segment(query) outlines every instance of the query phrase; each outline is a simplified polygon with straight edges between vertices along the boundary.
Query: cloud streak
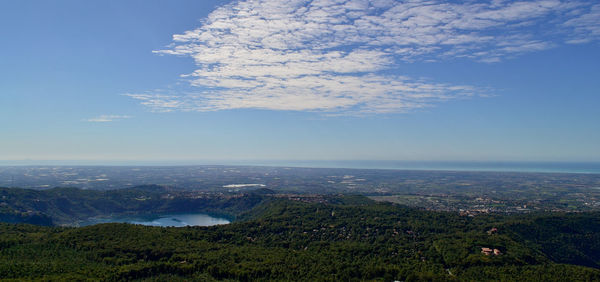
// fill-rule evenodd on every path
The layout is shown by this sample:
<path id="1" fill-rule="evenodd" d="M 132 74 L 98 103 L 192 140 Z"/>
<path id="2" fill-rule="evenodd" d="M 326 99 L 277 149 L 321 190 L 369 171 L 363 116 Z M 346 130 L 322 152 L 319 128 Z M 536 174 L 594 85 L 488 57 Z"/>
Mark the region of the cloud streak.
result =
<path id="1" fill-rule="evenodd" d="M 152 92 L 125 94 L 155 111 L 208 111 L 249 108 L 279 110 L 312 111 L 341 114 L 392 113 L 427 107 L 443 101 L 482 94 L 481 90 L 471 86 L 451 85 L 415 79 L 398 74 L 398 66 L 407 66 L 414 61 L 439 61 L 461 58 L 490 63 L 496 62 L 526 53 L 548 49 L 563 43 L 584 43 L 600 38 L 599 26 L 600 6 L 582 2 L 551 0 L 529 1 L 496 1 L 456 3 L 426 0 L 399 1 L 387 0 L 250 0 L 235 2 L 218 8 L 207 17 L 199 28 L 174 35 L 173 42 L 168 49 L 153 51 L 158 54 L 192 57 L 197 66 L 197 70 L 182 76 L 190 82 L 191 90 L 165 94 Z"/>
<path id="2" fill-rule="evenodd" d="M 84 120 L 88 122 L 102 123 L 107 122 L 112 122 L 124 119 L 128 119 L 132 117 L 131 116 L 125 115 L 100 115 L 100 116 Z"/>

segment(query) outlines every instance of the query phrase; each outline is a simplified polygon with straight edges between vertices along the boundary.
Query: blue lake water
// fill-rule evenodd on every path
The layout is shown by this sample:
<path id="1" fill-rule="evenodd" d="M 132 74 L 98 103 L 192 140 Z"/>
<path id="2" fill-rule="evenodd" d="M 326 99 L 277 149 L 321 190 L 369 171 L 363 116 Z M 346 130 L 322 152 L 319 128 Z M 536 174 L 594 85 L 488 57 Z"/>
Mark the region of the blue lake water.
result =
<path id="1" fill-rule="evenodd" d="M 206 214 L 194 213 L 192 214 L 175 214 L 155 215 L 133 216 L 128 216 L 126 217 L 122 216 L 112 217 L 92 218 L 79 223 L 80 226 L 85 226 L 103 223 L 125 223 L 138 224 L 150 226 L 175 227 L 196 226 L 210 226 L 230 223 L 229 219 L 214 217 Z"/>

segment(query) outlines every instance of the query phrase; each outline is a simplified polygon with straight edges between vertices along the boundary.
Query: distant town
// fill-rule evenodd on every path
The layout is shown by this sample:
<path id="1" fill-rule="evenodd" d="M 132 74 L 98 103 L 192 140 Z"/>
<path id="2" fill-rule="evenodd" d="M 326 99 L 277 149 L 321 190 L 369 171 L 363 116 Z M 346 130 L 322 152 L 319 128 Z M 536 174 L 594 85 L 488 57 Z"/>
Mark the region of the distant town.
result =
<path id="1" fill-rule="evenodd" d="M 166 167 L 84 166 L 0 166 L 0 187 L 16 187 L 42 190 L 58 187 L 72 187 L 94 190 L 113 190 L 151 184 L 166 186 L 174 197 L 211 197 L 217 195 L 232 197 L 250 190 L 265 189 L 278 197 L 307 201 L 320 201 L 320 195 L 343 194 L 359 194 L 368 196 L 373 200 L 390 202 L 429 210 L 454 211 L 466 216 L 474 216 L 485 213 L 525 213 L 535 211 L 556 211 L 575 212 L 600 210 L 600 174 L 496 172 L 429 171 L 358 169 L 239 166 L 170 166 Z"/>

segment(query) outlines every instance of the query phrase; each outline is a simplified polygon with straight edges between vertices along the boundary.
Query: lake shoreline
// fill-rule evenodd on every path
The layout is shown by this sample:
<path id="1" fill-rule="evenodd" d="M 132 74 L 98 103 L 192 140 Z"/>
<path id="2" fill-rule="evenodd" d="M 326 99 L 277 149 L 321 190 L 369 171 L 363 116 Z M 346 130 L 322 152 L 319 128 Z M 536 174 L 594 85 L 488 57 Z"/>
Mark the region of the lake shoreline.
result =
<path id="1" fill-rule="evenodd" d="M 233 222 L 234 221 L 230 217 L 208 213 L 191 213 L 187 212 L 185 213 L 139 213 L 131 214 L 103 215 L 97 216 L 78 221 L 70 226 L 75 227 L 82 227 L 107 223 L 123 223 L 162 227 L 174 227 L 197 226 L 210 226 L 226 224 Z"/>

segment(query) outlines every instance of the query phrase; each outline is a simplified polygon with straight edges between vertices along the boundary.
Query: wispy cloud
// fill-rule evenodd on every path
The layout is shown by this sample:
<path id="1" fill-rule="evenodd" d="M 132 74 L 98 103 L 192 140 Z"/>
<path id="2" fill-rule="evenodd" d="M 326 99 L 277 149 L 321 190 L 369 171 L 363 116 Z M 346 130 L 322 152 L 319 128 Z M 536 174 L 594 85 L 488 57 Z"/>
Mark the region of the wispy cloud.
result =
<path id="1" fill-rule="evenodd" d="M 100 116 L 88 119 L 87 119 L 84 121 L 91 122 L 111 122 L 120 120 L 124 119 L 128 119 L 132 117 L 131 116 L 125 115 L 100 115 Z"/>
<path id="2" fill-rule="evenodd" d="M 598 39 L 600 35 L 599 19 L 600 5 L 583 2 L 552 0 L 526 1 L 508 1 L 498 0 L 483 2 L 448 3 L 444 1 L 426 0 L 401 1 L 385 0 L 257 0 L 236 2 L 218 8 L 207 17 L 199 28 L 175 35 L 169 49 L 154 51 L 158 54 L 193 57 L 198 67 L 193 73 L 183 75 L 195 90 L 166 93 L 153 92 L 125 94 L 155 111 L 208 111 L 247 108 L 278 110 L 320 111 L 330 113 L 378 113 L 401 112 L 424 107 L 443 101 L 480 94 L 481 90 L 474 87 L 443 84 L 398 75 L 400 67 L 416 61 L 439 61 L 461 58 L 490 63 L 496 62 L 525 53 L 548 49 L 563 43 L 580 43 Z"/>
<path id="3" fill-rule="evenodd" d="M 600 2 L 586 9 L 576 10 L 572 13 L 578 14 L 577 16 L 570 19 L 564 23 L 564 26 L 573 29 L 572 35 L 567 42 L 573 44 L 584 43 L 594 41 L 600 39 Z"/>

